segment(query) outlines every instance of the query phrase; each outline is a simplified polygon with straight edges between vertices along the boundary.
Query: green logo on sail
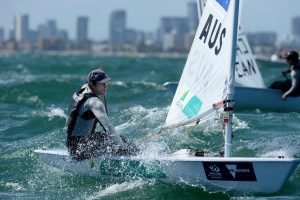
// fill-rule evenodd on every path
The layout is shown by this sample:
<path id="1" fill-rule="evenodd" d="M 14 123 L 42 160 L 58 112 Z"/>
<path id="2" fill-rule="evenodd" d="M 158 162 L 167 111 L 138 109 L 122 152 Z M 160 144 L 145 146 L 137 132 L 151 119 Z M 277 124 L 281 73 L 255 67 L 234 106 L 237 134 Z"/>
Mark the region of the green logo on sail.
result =
<path id="1" fill-rule="evenodd" d="M 190 118 L 191 117 L 192 117 L 196 116 L 199 112 L 201 108 L 203 103 L 202 102 L 197 96 L 193 96 L 185 106 L 182 111 L 186 116 Z"/>
<path id="2" fill-rule="evenodd" d="M 189 92 L 189 90 L 185 91 L 184 91 L 180 98 L 180 101 L 184 101 L 184 100 Z"/>

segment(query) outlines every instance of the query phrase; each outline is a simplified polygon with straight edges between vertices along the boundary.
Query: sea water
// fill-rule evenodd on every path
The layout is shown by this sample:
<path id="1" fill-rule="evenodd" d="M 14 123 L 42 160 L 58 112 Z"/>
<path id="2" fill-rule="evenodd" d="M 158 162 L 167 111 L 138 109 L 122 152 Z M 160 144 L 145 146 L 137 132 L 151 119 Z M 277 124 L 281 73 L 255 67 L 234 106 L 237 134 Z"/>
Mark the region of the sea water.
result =
<path id="1" fill-rule="evenodd" d="M 298 168 L 280 191 L 274 194 L 241 194 L 232 192 L 228 193 L 223 191 L 211 191 L 204 187 L 198 187 L 188 183 L 176 184 L 166 183 L 156 179 L 111 180 L 72 174 L 43 164 L 32 150 L 44 148 L 65 148 L 66 132 L 65 125 L 67 118 L 67 108 L 72 94 L 84 84 L 90 71 L 101 66 L 109 75 L 112 79 L 107 91 L 108 113 L 109 117 L 119 133 L 139 143 L 143 155 L 150 159 L 158 155 L 163 155 L 184 148 L 200 149 L 206 151 L 217 152 L 221 151 L 222 138 L 220 129 L 221 125 L 217 119 L 211 123 L 188 130 L 184 128 L 155 135 L 158 127 L 164 123 L 173 95 L 162 86 L 164 82 L 179 80 L 186 58 L 182 57 L 122 57 L 85 55 L 45 54 L 14 54 L 0 53 L 0 189 L 0 199 L 176 199 L 300 199 L 300 169 Z M 273 157 L 277 155 L 282 155 L 286 157 L 300 156 L 300 114 L 295 112 L 284 113 L 268 112 L 257 110 L 250 110 L 234 114 L 233 156 L 242 156 Z M 284 79 L 281 75 L 281 71 L 286 70 L 287 66 L 283 64 L 274 64 L 266 62 L 258 62 L 259 66 L 267 86 L 274 80 Z"/>

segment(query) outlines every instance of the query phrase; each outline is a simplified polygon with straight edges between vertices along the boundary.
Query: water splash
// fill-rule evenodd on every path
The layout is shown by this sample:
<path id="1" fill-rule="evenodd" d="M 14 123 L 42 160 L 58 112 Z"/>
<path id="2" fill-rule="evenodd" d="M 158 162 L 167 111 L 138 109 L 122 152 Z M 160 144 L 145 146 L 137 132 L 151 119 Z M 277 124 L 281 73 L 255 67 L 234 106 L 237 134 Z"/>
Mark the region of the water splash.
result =
<path id="1" fill-rule="evenodd" d="M 104 189 L 97 192 L 86 198 L 88 200 L 92 200 L 102 198 L 107 196 L 112 195 L 130 190 L 141 187 L 147 184 L 151 184 L 151 181 L 137 180 L 135 181 L 127 182 L 112 184 L 114 185 L 109 186 Z"/>
<path id="2" fill-rule="evenodd" d="M 64 110 L 63 109 L 54 107 L 54 105 L 51 105 L 53 106 L 49 109 L 51 110 L 47 112 L 42 114 L 43 115 L 48 117 L 49 118 L 48 120 L 50 121 L 54 119 L 56 117 L 58 117 L 65 118 L 67 122 L 68 117 Z"/>
<path id="3" fill-rule="evenodd" d="M 21 191 L 25 189 L 18 183 L 14 182 L 5 182 L 1 181 L 1 183 L 0 181 L 1 185 L 3 185 L 7 188 L 11 189 L 15 191 Z"/>
<path id="4" fill-rule="evenodd" d="M 255 151 L 257 156 L 260 157 L 268 157 L 272 158 L 280 156 L 285 156 L 283 157 L 290 158 L 296 156 L 298 156 L 300 150 L 299 145 L 300 147 L 300 136 L 296 134 L 298 133 L 292 134 L 287 135 L 273 138 L 258 138 L 253 141 L 246 141 L 248 142 L 243 145 L 243 148 L 251 149 L 251 150 Z"/>
<path id="5" fill-rule="evenodd" d="M 138 105 L 122 111 L 118 117 L 117 121 L 126 121 L 121 124 L 117 126 L 116 127 L 116 128 L 120 133 L 130 131 L 128 132 L 135 133 L 133 132 L 138 133 L 139 136 L 148 134 L 150 132 L 158 128 L 160 124 L 162 124 L 166 111 L 164 108 L 152 108 L 148 109 L 140 105 Z"/>
<path id="6" fill-rule="evenodd" d="M 233 131 L 244 129 L 249 129 L 248 123 L 247 122 L 240 119 L 236 116 L 234 116 L 233 121 Z"/>

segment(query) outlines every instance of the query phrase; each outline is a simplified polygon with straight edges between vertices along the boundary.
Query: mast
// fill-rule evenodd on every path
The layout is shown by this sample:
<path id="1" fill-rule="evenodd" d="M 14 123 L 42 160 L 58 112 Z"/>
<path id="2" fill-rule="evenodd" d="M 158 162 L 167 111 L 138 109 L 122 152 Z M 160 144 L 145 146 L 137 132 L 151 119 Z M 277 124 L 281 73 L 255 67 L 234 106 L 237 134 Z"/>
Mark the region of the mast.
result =
<path id="1" fill-rule="evenodd" d="M 233 28 L 234 28 L 232 36 L 232 41 L 231 60 L 231 64 L 230 77 L 228 89 L 227 99 L 225 102 L 224 108 L 225 114 L 224 118 L 225 130 L 225 149 L 224 156 L 226 157 L 230 157 L 231 155 L 231 148 L 232 128 L 232 123 L 233 113 L 234 101 L 233 97 L 234 93 L 235 73 L 236 52 L 237 40 L 238 25 L 239 7 L 239 0 L 232 0 L 232 2 L 235 2 L 234 7 L 234 17 Z"/>
<path id="2" fill-rule="evenodd" d="M 198 14 L 199 21 L 200 21 L 202 14 L 206 1 L 207 0 L 197 0 Z"/>

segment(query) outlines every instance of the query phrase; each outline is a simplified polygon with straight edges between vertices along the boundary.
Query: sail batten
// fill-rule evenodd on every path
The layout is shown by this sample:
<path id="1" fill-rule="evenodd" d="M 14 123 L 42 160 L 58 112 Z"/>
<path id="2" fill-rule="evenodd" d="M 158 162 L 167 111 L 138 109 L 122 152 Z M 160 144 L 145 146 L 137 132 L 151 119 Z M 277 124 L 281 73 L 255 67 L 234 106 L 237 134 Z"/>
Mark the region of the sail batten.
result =
<path id="1" fill-rule="evenodd" d="M 227 97 L 228 89 L 228 85 L 232 79 L 231 74 L 231 61 L 233 25 L 233 10 L 231 7 L 230 2 L 234 2 L 234 0 L 229 1 L 219 0 L 208 0 L 203 12 L 199 25 L 180 80 L 167 117 L 165 127 L 184 125 L 198 121 L 202 121 L 209 116 L 212 116 L 213 105 L 218 102 L 222 102 Z"/>

